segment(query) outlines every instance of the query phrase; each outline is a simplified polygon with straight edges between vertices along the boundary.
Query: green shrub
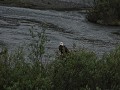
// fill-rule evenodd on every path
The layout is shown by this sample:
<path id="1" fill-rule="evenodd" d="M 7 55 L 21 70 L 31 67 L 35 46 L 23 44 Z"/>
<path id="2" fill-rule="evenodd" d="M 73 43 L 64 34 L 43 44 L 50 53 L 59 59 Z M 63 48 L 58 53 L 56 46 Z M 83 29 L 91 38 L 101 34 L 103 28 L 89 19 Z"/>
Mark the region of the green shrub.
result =
<path id="1" fill-rule="evenodd" d="M 63 58 L 59 58 L 59 56 L 55 62 L 54 60 L 54 62 L 51 66 L 50 73 L 53 85 L 53 90 L 81 90 L 81 88 L 85 88 L 88 84 L 89 87 L 93 87 L 94 88 L 95 81 L 94 80 L 94 76 L 93 78 L 95 71 L 96 61 L 96 57 L 94 53 L 92 53 L 84 51 L 80 51 L 76 52 L 71 52 L 70 54 Z"/>
<path id="2" fill-rule="evenodd" d="M 90 21 L 102 24 L 111 25 L 120 25 L 120 8 L 119 10 L 120 6 L 120 0 L 95 0 L 95 4 L 92 10 L 91 9 L 87 17 L 89 21 Z"/>
<path id="3" fill-rule="evenodd" d="M 117 49 L 104 57 L 100 60 L 96 58 L 96 56 L 94 53 L 85 51 L 79 51 L 70 53 L 70 54 L 63 58 L 56 58 L 58 59 L 53 62 L 55 63 L 52 63 L 50 71 L 51 81 L 53 85 L 52 90 L 119 90 L 120 88 L 120 48 Z"/>
<path id="4" fill-rule="evenodd" d="M 35 34 L 31 32 L 33 39 L 34 40 L 30 43 L 29 54 L 26 54 L 25 48 L 19 48 L 11 53 L 10 54 L 6 48 L 4 48 L 0 54 L 0 89 L 3 90 L 119 90 L 120 88 L 120 47 L 119 47 L 115 50 L 109 53 L 104 55 L 101 59 L 98 59 L 95 53 L 84 50 L 74 51 L 72 51 L 66 55 L 62 56 L 56 56 L 55 60 L 49 63 L 48 65 L 44 66 L 43 60 L 42 57 L 44 53 L 44 48 L 46 37 L 44 36 L 45 32 L 43 32 Z"/>
<path id="5" fill-rule="evenodd" d="M 8 53 L 8 50 L 6 48 L 2 50 L 2 52 L 0 54 L 0 89 L 3 90 L 40 90 L 49 90 L 51 88 L 51 84 L 49 78 L 47 74 L 47 70 L 43 65 L 42 61 L 42 57 L 44 53 L 45 36 L 44 33 L 45 33 L 44 31 L 40 33 L 39 32 L 35 33 L 37 34 L 34 38 L 31 30 L 31 35 L 33 40 L 32 41 L 28 46 L 31 47 L 27 50 L 29 51 L 29 55 L 25 50 L 27 49 L 23 48 L 19 48 L 11 53 Z"/>
<path id="6" fill-rule="evenodd" d="M 101 61 L 101 64 L 104 64 L 99 66 L 103 69 L 102 70 L 99 74 L 102 76 L 101 80 L 103 80 L 101 84 L 102 88 L 107 88 L 111 90 L 119 90 L 120 88 L 120 47 L 117 48 L 117 49 L 113 51 L 106 55 L 105 56 L 103 59 L 103 61 Z"/>

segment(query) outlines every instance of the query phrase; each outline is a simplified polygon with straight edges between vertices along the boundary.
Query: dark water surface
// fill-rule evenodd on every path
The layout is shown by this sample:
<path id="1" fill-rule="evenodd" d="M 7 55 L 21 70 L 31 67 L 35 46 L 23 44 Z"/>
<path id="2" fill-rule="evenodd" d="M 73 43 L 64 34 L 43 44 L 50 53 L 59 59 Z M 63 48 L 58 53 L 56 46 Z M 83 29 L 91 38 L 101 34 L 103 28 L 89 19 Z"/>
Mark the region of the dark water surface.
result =
<path id="1" fill-rule="evenodd" d="M 29 43 L 31 39 L 30 35 L 29 34 L 29 29 L 31 29 L 31 27 L 34 27 L 33 31 L 37 31 L 39 32 L 43 29 L 45 29 L 48 40 L 49 40 L 46 45 L 46 51 L 51 54 L 57 51 L 58 51 L 59 42 L 63 41 L 65 45 L 70 49 L 72 49 L 73 45 L 73 43 L 75 43 L 77 47 L 75 48 L 85 48 L 93 51 L 98 54 L 96 55 L 101 55 L 104 53 L 108 52 L 113 49 L 118 45 L 120 44 L 120 27 L 104 26 L 88 22 L 85 18 L 85 14 L 84 14 L 79 11 L 67 11 L 61 12 L 63 11 L 37 10 L 29 9 L 10 7 L 0 6 L 0 47 L 3 46 L 5 46 L 9 48 L 9 50 L 12 50 L 18 46 L 23 44 L 25 43 Z"/>

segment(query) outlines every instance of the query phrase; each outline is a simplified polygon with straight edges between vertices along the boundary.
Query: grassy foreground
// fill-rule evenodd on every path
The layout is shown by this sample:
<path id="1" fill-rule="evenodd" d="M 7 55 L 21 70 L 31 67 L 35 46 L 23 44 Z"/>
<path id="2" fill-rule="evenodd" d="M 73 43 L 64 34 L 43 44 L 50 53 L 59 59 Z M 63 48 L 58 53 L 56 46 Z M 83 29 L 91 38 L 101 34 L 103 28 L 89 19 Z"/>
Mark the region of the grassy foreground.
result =
<path id="1" fill-rule="evenodd" d="M 29 48 L 29 53 L 25 53 L 24 48 L 19 48 L 13 52 L 8 54 L 8 50 L 4 48 L 1 54 L 0 55 L 0 89 L 3 90 L 120 90 L 120 47 L 117 48 L 113 51 L 108 54 L 102 55 L 104 56 L 100 59 L 97 58 L 95 53 L 83 50 L 73 51 L 67 55 L 63 57 L 56 55 L 56 56 L 55 60 L 50 63 L 46 64 L 46 65 L 43 63 L 44 47 L 46 36 L 45 38 L 44 32 L 42 33 L 38 33 L 37 36 L 38 34 L 37 38 L 32 31 L 31 35 L 33 39 L 28 48 Z"/>

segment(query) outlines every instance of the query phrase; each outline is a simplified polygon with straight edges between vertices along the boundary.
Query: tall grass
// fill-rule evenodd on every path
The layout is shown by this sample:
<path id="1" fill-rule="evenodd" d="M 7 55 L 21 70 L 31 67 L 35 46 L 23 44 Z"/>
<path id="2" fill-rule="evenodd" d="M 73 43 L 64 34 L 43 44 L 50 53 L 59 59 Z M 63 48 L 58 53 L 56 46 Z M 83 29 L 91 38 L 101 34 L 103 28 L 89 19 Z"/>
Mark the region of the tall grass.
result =
<path id="1" fill-rule="evenodd" d="M 33 37 L 33 41 L 30 44 L 29 50 L 30 54 L 26 54 L 25 49 L 23 48 L 19 48 L 10 54 L 7 49 L 3 49 L 2 53 L 0 53 L 0 89 L 3 90 L 119 90 L 120 88 L 120 47 L 119 47 L 113 51 L 107 54 L 103 55 L 103 58 L 99 59 L 97 58 L 95 53 L 88 51 L 84 50 L 72 51 L 68 54 L 63 57 L 59 56 L 56 56 L 55 60 L 51 62 L 46 66 L 44 66 L 42 56 L 44 54 L 45 36 L 45 32 L 40 33 L 35 35 L 31 33 Z"/>

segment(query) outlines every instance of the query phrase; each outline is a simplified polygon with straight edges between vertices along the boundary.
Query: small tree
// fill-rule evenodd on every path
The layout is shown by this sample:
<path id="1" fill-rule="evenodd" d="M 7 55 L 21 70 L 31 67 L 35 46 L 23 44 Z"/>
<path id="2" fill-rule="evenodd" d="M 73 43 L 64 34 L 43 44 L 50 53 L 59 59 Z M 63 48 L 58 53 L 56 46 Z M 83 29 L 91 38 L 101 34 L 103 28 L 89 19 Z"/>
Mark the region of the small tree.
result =
<path id="1" fill-rule="evenodd" d="M 37 36 L 31 29 L 30 32 L 30 33 L 32 37 L 32 41 L 29 45 L 29 49 L 30 51 L 29 55 L 29 59 L 36 61 L 41 61 L 42 63 L 42 61 L 43 57 L 42 59 L 44 52 L 45 54 L 45 45 L 46 39 L 45 30 L 40 31 L 42 32 L 37 32 Z M 32 29 L 33 29 L 33 28 L 32 27 Z"/>

